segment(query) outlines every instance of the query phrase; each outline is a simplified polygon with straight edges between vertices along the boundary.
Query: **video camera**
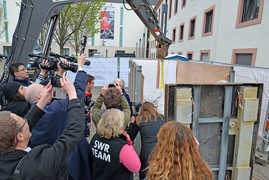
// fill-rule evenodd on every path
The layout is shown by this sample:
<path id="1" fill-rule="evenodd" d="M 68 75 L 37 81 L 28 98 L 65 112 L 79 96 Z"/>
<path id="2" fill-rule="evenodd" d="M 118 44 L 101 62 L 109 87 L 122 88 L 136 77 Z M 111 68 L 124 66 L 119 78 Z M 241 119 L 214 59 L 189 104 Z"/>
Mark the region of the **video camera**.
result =
<path id="1" fill-rule="evenodd" d="M 109 84 L 108 87 L 108 88 L 112 88 L 117 87 L 113 84 Z"/>
<path id="2" fill-rule="evenodd" d="M 58 65 L 58 62 L 62 69 L 67 70 L 69 70 L 73 72 L 77 72 L 78 68 L 78 65 L 76 64 L 77 60 L 77 58 L 71 56 L 65 55 L 60 55 L 56 53 L 50 52 L 48 56 L 43 55 L 39 53 L 33 54 L 29 54 L 29 55 L 32 59 L 27 65 L 28 72 L 31 72 L 33 75 L 33 77 L 36 77 L 39 67 L 41 68 L 49 71 L 49 78 L 52 83 L 53 87 L 60 87 L 60 84 L 59 79 L 62 78 L 54 74 L 54 72 L 57 71 L 57 63 Z M 82 50 L 81 48 L 80 54 L 84 53 L 87 42 L 87 37 L 83 35 L 83 38 L 81 42 Z M 65 59 L 69 62 L 67 64 L 63 63 L 61 59 L 63 58 Z M 48 65 L 44 64 L 43 65 L 43 60 L 47 60 Z M 90 65 L 90 61 L 86 61 L 84 65 Z"/>
<path id="3" fill-rule="evenodd" d="M 44 69 L 51 71 L 56 71 L 57 69 L 57 63 L 60 62 L 61 69 L 62 68 L 66 70 L 69 70 L 73 72 L 76 72 L 78 68 L 79 67 L 71 62 L 70 62 L 70 58 L 64 58 L 68 60 L 69 60 L 69 62 L 68 64 L 64 64 L 61 60 L 61 58 L 62 56 L 55 53 L 50 53 L 50 56 L 44 56 L 37 54 L 31 54 L 28 56 L 33 57 L 37 57 L 38 59 L 32 62 L 31 67 L 35 68 L 39 68 L 39 64 L 41 68 Z M 48 66 L 42 63 L 43 59 L 46 59 L 48 62 Z"/>

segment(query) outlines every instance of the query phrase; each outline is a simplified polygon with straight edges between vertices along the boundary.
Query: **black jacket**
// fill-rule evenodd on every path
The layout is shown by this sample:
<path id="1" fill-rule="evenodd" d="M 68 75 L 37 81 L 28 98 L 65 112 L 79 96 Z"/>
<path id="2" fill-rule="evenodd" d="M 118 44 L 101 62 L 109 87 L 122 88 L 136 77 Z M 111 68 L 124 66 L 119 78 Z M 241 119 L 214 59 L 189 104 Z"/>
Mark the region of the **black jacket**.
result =
<path id="1" fill-rule="evenodd" d="M 12 102 L 8 102 L 7 104 L 2 107 L 2 111 L 9 111 L 20 116 L 20 117 L 24 117 L 30 109 L 31 108 L 31 104 L 30 104 L 24 100 L 20 100 L 18 101 Z"/>
<path id="2" fill-rule="evenodd" d="M 78 143 L 81 139 L 83 135 L 84 127 L 84 111 L 80 102 L 77 98 L 69 102 L 68 113 L 68 120 L 67 125 L 62 134 L 56 142 L 52 145 L 41 145 L 34 148 L 28 153 L 24 151 L 20 150 L 16 150 L 12 151 L 0 156 L 0 174 L 1 180 L 6 180 L 12 176 L 14 172 L 15 168 L 20 160 L 24 157 L 22 161 L 22 168 L 18 170 L 20 170 L 20 180 L 57 180 L 66 179 L 67 175 L 67 171 L 65 163 L 66 159 L 68 155 Z M 30 129 L 34 128 L 33 127 L 40 118 L 40 111 L 39 114 L 39 118 L 36 118 L 38 113 L 35 112 L 34 114 L 32 110 L 28 113 L 33 114 L 25 117 L 29 122 Z"/>
<path id="3" fill-rule="evenodd" d="M 32 83 L 27 79 L 21 80 L 23 79 L 18 79 L 14 77 L 13 80 L 15 82 L 17 82 L 21 84 L 22 86 L 27 87 L 31 85 Z"/>
<path id="4" fill-rule="evenodd" d="M 131 172 L 125 167 L 121 164 L 119 156 L 122 147 L 128 143 L 120 138 L 114 138 L 108 139 L 101 137 L 97 134 L 95 134 L 92 139 L 89 146 L 91 152 L 90 155 L 90 159 L 92 178 L 94 180 L 132 180 L 132 177 L 133 173 Z"/>
<path id="5" fill-rule="evenodd" d="M 164 119 L 162 120 L 159 116 L 155 122 L 152 116 L 152 120 L 151 120 L 147 122 L 141 122 L 139 126 L 136 125 L 136 123 L 131 123 L 127 129 L 126 130 L 130 137 L 132 141 L 135 139 L 139 131 L 141 135 L 141 150 L 140 155 L 141 165 L 141 169 L 139 173 L 140 179 L 144 179 L 146 176 L 147 171 L 146 170 L 148 166 L 148 161 L 152 152 L 154 148 L 157 143 L 157 135 L 161 126 L 165 123 Z"/>
<path id="6" fill-rule="evenodd" d="M 66 126 L 67 120 L 68 115 L 67 115 L 69 100 L 67 97 L 66 99 L 56 100 L 53 101 L 44 108 L 45 115 L 43 116 L 34 128 L 32 132 L 32 136 L 31 137 L 29 146 L 32 148 L 36 146 L 44 144 L 48 144 L 53 145 L 51 144 L 55 143 L 56 139 L 59 138 L 63 131 Z M 83 71 L 78 71 L 75 80 L 74 85 L 76 89 L 77 95 L 79 99 L 83 99 L 86 85 L 87 78 L 87 74 Z"/>

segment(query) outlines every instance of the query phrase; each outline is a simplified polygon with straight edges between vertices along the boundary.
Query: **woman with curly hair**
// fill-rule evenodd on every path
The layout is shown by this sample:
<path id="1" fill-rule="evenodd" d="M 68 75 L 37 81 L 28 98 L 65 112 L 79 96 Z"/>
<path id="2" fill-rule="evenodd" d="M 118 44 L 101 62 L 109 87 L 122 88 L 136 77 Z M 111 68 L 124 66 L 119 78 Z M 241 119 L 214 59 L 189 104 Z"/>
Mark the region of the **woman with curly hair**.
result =
<path id="1" fill-rule="evenodd" d="M 156 146 L 152 155 L 152 158 L 149 163 L 149 168 L 147 176 L 147 180 L 213 180 L 213 176 L 212 172 L 208 166 L 199 153 L 198 144 L 192 132 L 189 128 L 178 122 L 174 121 L 170 121 L 163 125 L 158 134 L 158 142 Z"/>
<path id="2" fill-rule="evenodd" d="M 132 140 L 135 138 L 139 130 L 141 137 L 141 150 L 140 155 L 141 165 L 141 169 L 139 173 L 140 180 L 144 180 L 146 177 L 147 170 L 149 157 L 152 152 L 153 149 L 157 143 L 157 133 L 158 133 L 161 126 L 165 123 L 164 118 L 161 114 L 157 112 L 157 108 L 150 102 L 146 102 L 142 104 L 140 108 L 140 112 L 136 118 L 131 120 L 132 123 L 128 126 L 127 132 L 129 133 Z"/>

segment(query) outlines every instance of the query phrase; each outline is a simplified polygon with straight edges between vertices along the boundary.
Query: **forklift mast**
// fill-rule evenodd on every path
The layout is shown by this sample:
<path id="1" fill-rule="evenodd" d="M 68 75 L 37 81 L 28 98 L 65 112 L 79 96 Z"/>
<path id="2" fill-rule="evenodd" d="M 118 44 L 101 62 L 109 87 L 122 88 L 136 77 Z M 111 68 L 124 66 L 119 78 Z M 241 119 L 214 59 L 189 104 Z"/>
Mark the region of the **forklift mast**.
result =
<path id="1" fill-rule="evenodd" d="M 19 17 L 17 25 L 15 31 L 13 35 L 12 45 L 11 49 L 6 65 L 7 66 L 11 63 L 18 62 L 27 63 L 29 59 L 28 55 L 33 52 L 33 48 L 38 39 L 44 23 L 49 22 L 49 24 L 44 44 L 42 48 L 42 55 L 47 56 L 49 52 L 52 40 L 53 34 L 57 20 L 62 9 L 68 4 L 73 3 L 84 2 L 81 0 L 21 0 L 21 8 Z M 151 33 L 158 43 L 157 52 L 157 57 L 163 58 L 167 55 L 167 51 L 170 44 L 171 44 L 171 40 L 165 37 L 164 33 L 161 30 L 158 22 L 157 15 L 148 0 L 126 0 L 127 2 Z M 8 78 L 8 72 L 6 72 L 8 68 L 5 68 L 1 81 Z M 108 2 L 114 3 L 118 3 L 118 0 L 108 0 Z M 89 0 L 83 0 L 86 1 L 91 1 Z"/>

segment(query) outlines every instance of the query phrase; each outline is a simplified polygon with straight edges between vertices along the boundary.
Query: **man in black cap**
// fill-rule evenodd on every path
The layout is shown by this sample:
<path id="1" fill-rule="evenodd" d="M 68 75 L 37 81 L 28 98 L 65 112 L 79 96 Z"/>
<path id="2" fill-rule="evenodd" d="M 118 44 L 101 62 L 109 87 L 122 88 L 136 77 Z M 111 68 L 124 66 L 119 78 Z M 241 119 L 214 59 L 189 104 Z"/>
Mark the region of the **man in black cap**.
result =
<path id="1" fill-rule="evenodd" d="M 24 93 L 23 88 L 24 88 L 20 83 L 16 82 L 10 82 L 4 87 L 3 91 L 6 101 L 7 99 L 7 104 L 5 105 L 3 105 L 2 110 L 9 111 L 22 117 L 24 117 L 28 111 L 31 107 L 30 103 L 26 102 L 24 98 Z"/>

